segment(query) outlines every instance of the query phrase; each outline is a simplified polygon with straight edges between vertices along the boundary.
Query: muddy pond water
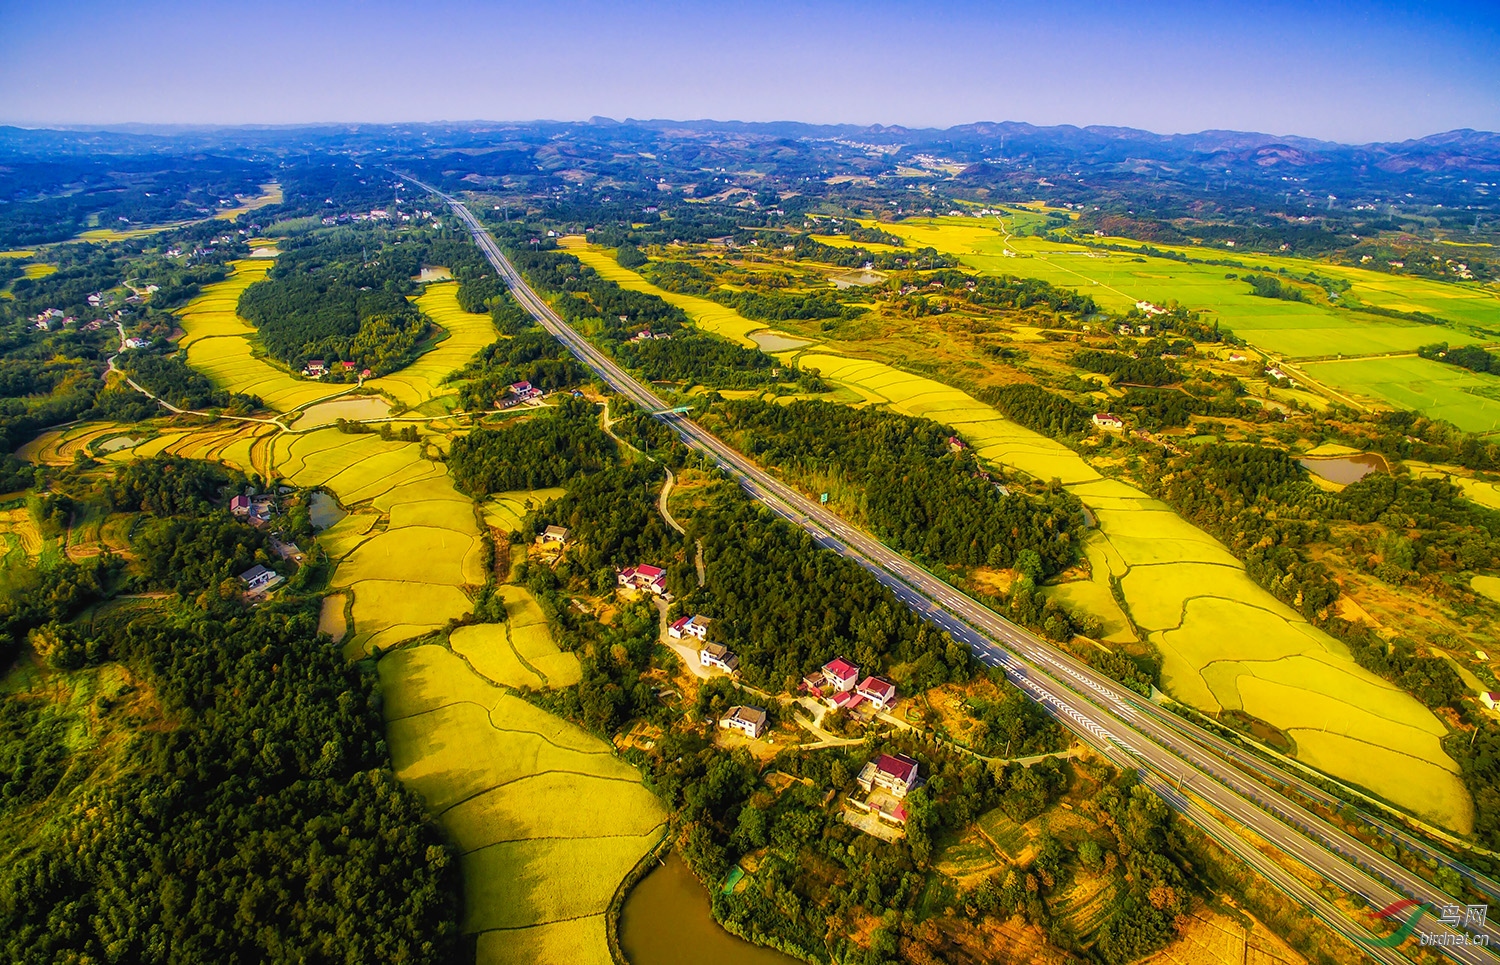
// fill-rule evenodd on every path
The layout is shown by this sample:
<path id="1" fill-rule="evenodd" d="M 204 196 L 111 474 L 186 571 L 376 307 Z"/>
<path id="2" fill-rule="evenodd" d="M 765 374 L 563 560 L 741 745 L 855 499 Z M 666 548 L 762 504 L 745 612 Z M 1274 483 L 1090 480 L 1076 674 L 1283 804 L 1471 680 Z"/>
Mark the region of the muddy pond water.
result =
<path id="1" fill-rule="evenodd" d="M 715 965 L 794 965 L 797 960 L 776 951 L 751 944 L 728 933 L 711 918 L 709 895 L 675 852 L 636 885 L 626 898 L 620 918 L 620 941 L 630 965 L 699 965 L 706 962 Z"/>
<path id="2" fill-rule="evenodd" d="M 1358 481 L 1373 472 L 1388 472 L 1388 465 L 1382 456 L 1372 453 L 1363 453 L 1354 455 L 1331 457 L 1306 457 L 1296 460 L 1314 474 L 1331 482 L 1341 485 L 1347 485 Z"/>

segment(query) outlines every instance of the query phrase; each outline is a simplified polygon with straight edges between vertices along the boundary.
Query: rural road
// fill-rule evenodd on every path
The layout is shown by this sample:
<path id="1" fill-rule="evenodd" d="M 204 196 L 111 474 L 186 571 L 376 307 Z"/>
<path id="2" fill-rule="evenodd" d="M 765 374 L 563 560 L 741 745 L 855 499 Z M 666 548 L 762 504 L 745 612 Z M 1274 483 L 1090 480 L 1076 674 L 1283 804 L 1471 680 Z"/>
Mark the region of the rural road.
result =
<path id="1" fill-rule="evenodd" d="M 817 543 L 862 565 L 910 607 L 972 649 L 977 659 L 998 668 L 1087 744 L 1119 767 L 1133 769 L 1166 803 L 1371 958 L 1392 963 L 1409 960 L 1399 951 L 1367 944 L 1374 935 L 1285 864 L 1300 865 L 1372 910 L 1409 898 L 1436 907 L 1456 900 L 1239 767 L 1244 751 L 1141 698 L 1091 668 L 989 610 L 776 479 L 680 413 L 666 411 L 662 401 L 569 326 L 526 284 L 490 235 L 462 203 L 403 175 L 447 200 L 521 304 L 609 386 L 671 427 L 687 445 L 716 459 L 720 469 L 776 514 L 809 532 Z M 1440 952 L 1454 961 L 1477 965 L 1500 962 L 1500 956 L 1477 944 L 1442 945 Z M 1253 769 L 1282 786 L 1298 789 L 1308 783 L 1263 761 Z M 1466 936 L 1426 912 L 1420 923 L 1425 932 L 1460 942 Z M 1479 888 L 1500 887 L 1444 854 L 1443 860 Z M 1478 932 L 1500 946 L 1500 929 L 1489 923 Z M 1268 843 L 1280 856 L 1267 855 L 1250 834 Z"/>

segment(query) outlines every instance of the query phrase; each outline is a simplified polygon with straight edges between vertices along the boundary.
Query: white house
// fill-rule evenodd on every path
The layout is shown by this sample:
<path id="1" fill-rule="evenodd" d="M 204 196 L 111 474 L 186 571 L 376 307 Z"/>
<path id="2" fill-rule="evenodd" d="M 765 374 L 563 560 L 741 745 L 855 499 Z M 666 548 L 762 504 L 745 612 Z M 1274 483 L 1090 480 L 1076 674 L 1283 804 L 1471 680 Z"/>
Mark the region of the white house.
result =
<path id="1" fill-rule="evenodd" d="M 682 617 L 672 623 L 668 629 L 669 636 L 675 639 L 680 639 L 686 636 L 691 636 L 701 641 L 706 639 L 706 633 L 707 619 L 699 615 L 695 615 L 687 617 Z"/>
<path id="2" fill-rule="evenodd" d="M 712 643 L 704 643 L 699 652 L 700 665 L 706 668 L 717 667 L 728 673 L 737 673 L 739 664 L 738 656 L 722 644 Z"/>
<path id="3" fill-rule="evenodd" d="M 239 579 L 246 584 L 247 590 L 251 592 L 256 592 L 268 589 L 281 582 L 283 578 L 273 571 L 261 565 L 257 565 L 239 575 Z"/>
<path id="4" fill-rule="evenodd" d="M 867 793 L 875 787 L 883 788 L 898 798 L 903 798 L 920 784 L 918 761 L 904 754 L 891 755 L 881 754 L 873 761 L 868 762 L 861 771 L 858 782 Z"/>
<path id="5" fill-rule="evenodd" d="M 1091 420 L 1094 426 L 1102 430 L 1111 431 L 1119 431 L 1124 428 L 1124 424 L 1122 420 L 1110 413 L 1095 413 Z"/>
<path id="6" fill-rule="evenodd" d="M 1500 693 L 1492 692 L 1486 692 L 1481 695 L 1481 700 L 1488 709 L 1494 710 L 1500 707 Z"/>
<path id="7" fill-rule="evenodd" d="M 721 728 L 739 730 L 751 739 L 756 739 L 764 732 L 768 721 L 768 715 L 764 709 L 739 705 L 730 708 L 728 714 L 718 722 Z"/>
<path id="8" fill-rule="evenodd" d="M 891 682 L 875 676 L 868 676 L 857 685 L 855 692 L 871 704 L 876 710 L 883 711 L 887 709 L 896 701 L 896 686 Z"/>
<path id="9" fill-rule="evenodd" d="M 541 543 L 556 543 L 562 545 L 566 544 L 569 531 L 567 528 L 557 525 L 549 525 L 544 530 L 540 537 Z"/>

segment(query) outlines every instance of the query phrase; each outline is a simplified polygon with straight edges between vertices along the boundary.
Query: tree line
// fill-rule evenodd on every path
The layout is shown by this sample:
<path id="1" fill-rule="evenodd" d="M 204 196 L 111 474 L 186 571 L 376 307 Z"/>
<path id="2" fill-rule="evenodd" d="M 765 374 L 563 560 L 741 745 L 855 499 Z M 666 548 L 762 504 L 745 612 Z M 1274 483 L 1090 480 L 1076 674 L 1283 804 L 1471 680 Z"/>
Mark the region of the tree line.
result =
<path id="1" fill-rule="evenodd" d="M 732 441 L 740 450 L 769 465 L 795 471 L 810 484 L 829 476 L 859 496 L 850 509 L 869 523 L 877 536 L 921 558 L 956 566 L 1014 567 L 1026 553 L 1035 555 L 1038 580 L 1075 563 L 1082 524 L 1081 508 L 1075 498 L 1061 491 L 1033 495 L 1014 491 L 1007 495 L 985 477 L 971 450 L 954 443 L 954 431 L 935 422 L 872 408 L 860 409 L 818 401 L 802 401 L 786 405 L 747 400 L 718 403 L 703 419 L 705 426 Z"/>

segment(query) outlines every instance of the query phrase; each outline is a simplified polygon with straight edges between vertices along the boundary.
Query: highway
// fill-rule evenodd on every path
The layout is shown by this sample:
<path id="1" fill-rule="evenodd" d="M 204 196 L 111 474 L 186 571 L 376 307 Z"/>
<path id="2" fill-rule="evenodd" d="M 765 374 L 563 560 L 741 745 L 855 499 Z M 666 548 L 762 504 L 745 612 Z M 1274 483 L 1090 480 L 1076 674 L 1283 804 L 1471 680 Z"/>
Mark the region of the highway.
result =
<path id="1" fill-rule="evenodd" d="M 682 414 L 663 411 L 664 403 L 563 321 L 524 281 L 477 219 L 457 200 L 411 180 L 447 200 L 520 303 L 610 388 L 665 422 L 691 447 L 711 457 L 754 498 L 791 523 L 804 529 L 822 546 L 860 563 L 906 604 L 968 646 L 980 661 L 997 667 L 1084 742 L 1119 767 L 1139 769 L 1143 782 L 1220 846 L 1241 859 L 1351 943 L 1374 936 L 1337 907 L 1333 899 L 1285 867 L 1287 859 L 1376 910 L 1405 897 L 1433 905 L 1454 904 L 1454 899 L 1233 764 L 1246 752 L 1126 690 L 1121 685 L 991 611 L 784 484 Z M 1500 957 L 1484 946 L 1464 943 L 1434 949 L 1457 963 L 1498 963 Z M 1359 944 L 1370 958 L 1389 963 L 1409 960 L 1398 950 Z M 1253 757 L 1253 769 L 1296 788 L 1299 779 Z M 1461 940 L 1462 935 L 1427 913 L 1419 930 Z M 1476 932 L 1500 948 L 1500 931 L 1488 923 Z M 1246 829 L 1283 855 L 1279 861 L 1238 829 Z"/>

